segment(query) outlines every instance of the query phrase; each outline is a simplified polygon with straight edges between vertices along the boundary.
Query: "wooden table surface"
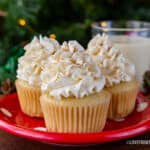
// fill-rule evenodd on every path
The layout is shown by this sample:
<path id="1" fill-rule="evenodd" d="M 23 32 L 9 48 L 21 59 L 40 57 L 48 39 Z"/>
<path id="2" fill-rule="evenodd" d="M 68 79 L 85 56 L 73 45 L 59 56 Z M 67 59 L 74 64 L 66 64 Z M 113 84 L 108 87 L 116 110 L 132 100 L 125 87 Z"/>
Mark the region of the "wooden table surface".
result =
<path id="1" fill-rule="evenodd" d="M 33 141 L 15 136 L 5 132 L 5 131 L 0 130 L 0 150 L 61 150 L 59 149 L 66 150 L 100 150 L 98 149 L 103 150 L 150 150 L 150 132 L 143 135 L 126 140 L 114 142 L 111 143 L 88 146 L 80 146 L 76 147 L 70 146 L 61 146 L 49 144 L 42 143 L 34 141 Z M 149 144 L 126 144 L 129 142 L 135 141 L 137 140 L 148 141 L 149 139 Z"/>

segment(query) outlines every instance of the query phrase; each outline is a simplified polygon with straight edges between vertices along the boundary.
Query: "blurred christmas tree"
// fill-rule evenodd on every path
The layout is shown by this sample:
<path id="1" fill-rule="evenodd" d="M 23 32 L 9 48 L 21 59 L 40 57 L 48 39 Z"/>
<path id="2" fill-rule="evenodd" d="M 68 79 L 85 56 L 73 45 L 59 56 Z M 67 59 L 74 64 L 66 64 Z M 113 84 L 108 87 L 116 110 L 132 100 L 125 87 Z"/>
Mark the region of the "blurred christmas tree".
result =
<path id="1" fill-rule="evenodd" d="M 37 19 L 37 15 L 36 14 L 40 8 L 39 5 L 40 7 L 38 0 L 36 0 L 36 4 L 35 2 L 34 4 L 35 0 L 10 0 L 1 0 L 0 3 L 0 9 L 3 9 L 1 10 L 6 11 L 7 15 L 6 15 L 4 23 L 3 32 L 2 38 L 0 44 L 0 54 L 2 50 L 3 52 L 3 56 L 0 57 L 9 58 L 7 57 L 11 54 L 9 49 L 13 46 L 13 45 L 18 44 L 24 40 L 25 40 L 31 36 L 31 33 L 29 33 L 28 29 L 18 25 L 18 22 L 20 18 L 25 18 L 23 19 L 28 20 L 29 23 L 36 24 Z"/>
<path id="2" fill-rule="evenodd" d="M 31 39 L 33 35 L 40 34 L 48 34 L 55 33 L 57 36 L 57 38 L 61 43 L 63 40 L 76 39 L 84 45 L 86 45 L 91 36 L 90 30 L 90 26 L 93 21 L 102 20 L 129 19 L 147 20 L 148 22 L 150 19 L 150 11 L 149 7 L 150 5 L 150 1 L 142 0 L 121 0 L 123 1 L 115 0 L 54 0 L 56 1 L 50 0 L 0 0 L 0 10 L 5 11 L 7 15 L 4 20 L 3 29 L 1 34 L 0 47 L 0 64 L 2 65 L 0 68 L 0 73 L 2 73 L 0 78 L 0 82 L 8 77 L 8 78 L 15 77 L 16 66 L 18 57 L 23 54 L 23 50 L 20 47 L 20 43 Z M 13 47 L 17 44 L 17 49 L 14 53 L 14 49 Z"/>
<path id="3" fill-rule="evenodd" d="M 67 0 L 34 0 L 0 0 L 0 9 L 6 11 L 7 15 L 5 18 L 4 31 L 4 35 L 1 42 L 3 47 L 9 48 L 13 46 L 11 45 L 17 44 L 21 41 L 29 40 L 35 33 L 40 34 L 38 33 L 46 34 L 55 33 L 60 41 L 71 39 L 78 39 L 81 43 L 86 44 L 90 36 L 90 26 L 91 22 L 98 20 L 109 19 L 115 20 L 116 19 L 131 19 L 146 20 L 150 20 L 150 11 L 149 7 L 150 5 L 150 1 L 142 0 L 121 0 L 123 1 L 115 0 Z M 27 23 L 23 26 L 19 26 L 18 22 L 22 17 Z"/>

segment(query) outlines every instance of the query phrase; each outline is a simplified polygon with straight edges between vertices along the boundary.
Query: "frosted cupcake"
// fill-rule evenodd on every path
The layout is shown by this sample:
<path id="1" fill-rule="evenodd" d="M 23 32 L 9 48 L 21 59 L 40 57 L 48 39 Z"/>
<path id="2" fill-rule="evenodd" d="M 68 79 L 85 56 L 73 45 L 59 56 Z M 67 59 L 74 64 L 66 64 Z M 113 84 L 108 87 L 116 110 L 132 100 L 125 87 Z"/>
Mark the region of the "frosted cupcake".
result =
<path id="1" fill-rule="evenodd" d="M 43 115 L 40 104 L 41 88 L 40 90 L 41 83 L 40 76 L 42 69 L 43 64 L 44 66 L 45 61 L 48 57 L 49 56 L 55 53 L 60 47 L 58 42 L 54 39 L 50 39 L 46 37 L 40 37 L 42 36 L 38 37 L 40 38 L 34 37 L 32 41 L 24 47 L 25 51 L 25 55 L 20 58 L 19 61 L 18 67 L 17 74 L 16 86 L 20 104 L 22 111 L 26 114 L 33 117 L 42 117 Z"/>
<path id="2" fill-rule="evenodd" d="M 56 52 L 53 56 L 49 58 L 43 69 L 41 76 L 42 84 L 42 89 L 41 104 L 44 115 L 45 123 L 48 131 L 55 132 L 70 133 L 74 133 L 95 132 L 102 131 L 105 125 L 109 105 L 110 101 L 110 95 L 107 91 L 102 90 L 105 84 L 105 79 L 102 74 L 100 69 L 96 63 L 94 63 L 89 55 L 85 53 L 84 49 L 79 43 L 75 41 L 69 42 L 64 42 L 62 46 L 61 45 L 61 50 Z"/>
<path id="3" fill-rule="evenodd" d="M 119 49 L 115 48 L 111 43 L 106 35 L 102 35 L 102 36 L 98 34 L 89 42 L 87 51 L 99 65 L 102 70 L 102 71 L 105 76 L 106 80 L 106 84 L 105 86 L 107 91 L 111 92 L 112 96 L 112 98 L 109 109 L 108 116 L 109 119 L 116 119 L 120 118 L 125 117 L 130 114 L 133 110 L 135 106 L 136 97 L 138 89 L 138 84 L 136 80 L 135 79 L 135 66 L 121 53 Z"/>

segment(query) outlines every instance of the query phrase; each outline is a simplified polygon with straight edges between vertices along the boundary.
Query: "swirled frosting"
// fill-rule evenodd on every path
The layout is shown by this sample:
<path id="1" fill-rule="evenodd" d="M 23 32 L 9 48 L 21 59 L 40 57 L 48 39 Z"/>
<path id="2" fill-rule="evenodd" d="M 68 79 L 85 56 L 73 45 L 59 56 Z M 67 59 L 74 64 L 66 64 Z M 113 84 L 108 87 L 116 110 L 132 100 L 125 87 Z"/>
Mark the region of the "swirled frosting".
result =
<path id="1" fill-rule="evenodd" d="M 87 50 L 88 54 L 92 56 L 92 57 L 99 65 L 102 70 L 103 74 L 105 75 L 106 81 L 106 87 L 108 87 L 112 86 L 121 82 L 127 82 L 133 80 L 135 77 L 135 66 L 122 54 L 120 50 L 113 46 L 113 45 L 108 38 L 108 36 L 104 35 L 102 35 L 102 36 L 98 34 L 89 42 Z"/>
<path id="2" fill-rule="evenodd" d="M 40 38 L 34 37 L 32 41 L 24 47 L 25 51 L 26 51 L 24 55 L 25 56 L 20 57 L 18 63 L 17 78 L 27 82 L 31 85 L 38 87 L 40 87 L 41 83 L 40 76 L 41 70 L 42 72 L 42 67 L 44 64 L 44 63 L 48 56 L 49 56 L 55 53 L 60 47 L 59 43 L 56 40 L 47 38 L 48 37 L 40 37 L 42 36 L 38 37 Z"/>
<path id="3" fill-rule="evenodd" d="M 42 91 L 50 96 L 54 97 L 57 99 L 61 99 L 62 97 L 69 98 L 67 97 L 72 97 L 81 98 L 90 94 L 101 91 L 104 86 L 105 82 L 105 78 L 103 76 L 99 67 L 92 59 L 76 41 L 72 42 L 64 42 L 61 47 L 60 51 L 58 51 L 51 57 L 49 57 L 47 62 L 45 65 L 41 74 L 42 86 Z"/>
<path id="4" fill-rule="evenodd" d="M 63 42 L 63 43 L 61 47 L 61 49 L 65 51 L 69 51 L 73 53 L 73 52 L 78 51 L 85 51 L 85 50 L 80 43 L 75 40 L 71 40 L 73 41 L 65 42 L 67 41 Z"/>

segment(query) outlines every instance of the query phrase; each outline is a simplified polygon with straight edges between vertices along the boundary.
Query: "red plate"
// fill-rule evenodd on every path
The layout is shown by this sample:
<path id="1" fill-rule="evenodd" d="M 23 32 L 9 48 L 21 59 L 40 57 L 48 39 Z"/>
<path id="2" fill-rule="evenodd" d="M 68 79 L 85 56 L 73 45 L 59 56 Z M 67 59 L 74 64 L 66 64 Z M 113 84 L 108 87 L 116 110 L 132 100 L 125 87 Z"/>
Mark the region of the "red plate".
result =
<path id="1" fill-rule="evenodd" d="M 13 94 L 0 99 L 0 124 L 0 128 L 15 135 L 39 141 L 60 144 L 93 144 L 107 142 L 124 139 L 138 135 L 146 132 L 150 130 L 150 101 L 144 97 L 140 92 L 137 97 L 137 101 L 136 108 L 139 103 L 145 102 L 149 105 L 147 107 L 144 111 L 140 112 L 137 112 L 135 107 L 135 111 L 129 116 L 122 121 L 107 121 L 105 128 L 103 132 L 86 134 L 68 134 L 54 133 L 43 131 L 39 131 L 35 130 L 36 127 L 36 129 L 40 127 L 45 127 L 43 119 L 32 118 L 27 116 L 21 112 L 18 100 L 17 94 Z M 8 110 L 12 115 L 13 116 L 9 117 L 3 112 L 1 112 L 5 109 Z"/>

